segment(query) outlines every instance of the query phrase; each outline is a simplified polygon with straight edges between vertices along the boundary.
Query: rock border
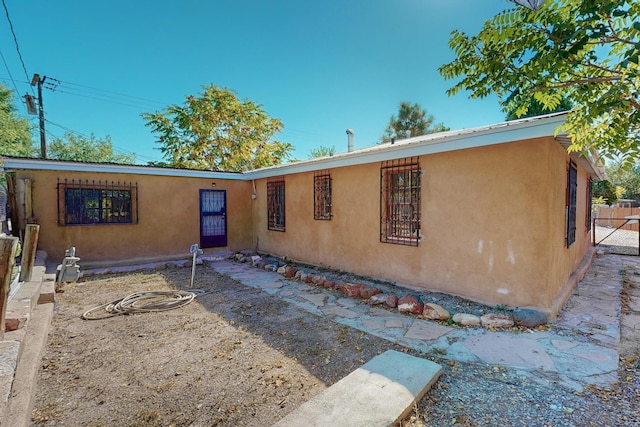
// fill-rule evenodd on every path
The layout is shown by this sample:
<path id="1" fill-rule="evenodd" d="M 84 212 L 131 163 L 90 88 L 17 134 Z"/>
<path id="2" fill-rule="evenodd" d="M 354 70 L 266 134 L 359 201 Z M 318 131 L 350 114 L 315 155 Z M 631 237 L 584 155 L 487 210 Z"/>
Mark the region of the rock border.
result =
<path id="1" fill-rule="evenodd" d="M 502 330 L 516 327 L 533 328 L 545 325 L 549 322 L 546 315 L 536 310 L 499 308 L 494 312 L 490 312 L 480 316 L 467 313 L 456 313 L 452 315 L 447 309 L 438 304 L 422 301 L 421 298 L 408 292 L 399 296 L 394 293 L 386 292 L 377 287 L 361 283 L 355 283 L 332 280 L 325 275 L 311 273 L 285 260 L 271 260 L 254 253 L 238 252 L 228 257 L 232 261 L 249 264 L 256 268 L 277 273 L 290 280 L 294 280 L 339 292 L 346 297 L 363 300 L 365 302 L 419 318 L 458 327 L 482 327 L 492 330 L 498 329 Z"/>

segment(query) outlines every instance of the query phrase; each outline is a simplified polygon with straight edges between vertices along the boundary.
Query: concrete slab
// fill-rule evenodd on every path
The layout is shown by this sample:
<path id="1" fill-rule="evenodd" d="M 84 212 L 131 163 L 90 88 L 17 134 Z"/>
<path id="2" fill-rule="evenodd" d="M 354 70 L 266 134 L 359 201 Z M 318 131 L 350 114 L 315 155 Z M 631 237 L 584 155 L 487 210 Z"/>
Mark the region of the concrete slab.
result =
<path id="1" fill-rule="evenodd" d="M 501 365 L 524 368 L 539 369 L 546 371 L 557 371 L 553 361 L 540 344 L 536 340 L 513 334 L 500 333 L 488 333 L 472 337 L 463 341 L 462 344 L 474 353 L 479 358 L 485 362 L 490 364 Z"/>
<path id="2" fill-rule="evenodd" d="M 335 306 L 337 307 L 329 307 L 322 309 L 322 313 L 328 316 L 336 316 L 349 319 L 354 319 L 360 317 L 360 314 L 351 310 Z"/>
<path id="3" fill-rule="evenodd" d="M 19 354 L 18 362 L 11 391 L 11 397 L 8 402 L 5 411 L 0 420 L 1 426 L 24 427 L 29 426 L 33 404 L 34 392 L 37 383 L 39 367 L 46 347 L 48 333 L 53 316 L 54 304 L 39 304 L 34 311 L 27 327 L 27 332 Z"/>
<path id="4" fill-rule="evenodd" d="M 415 320 L 411 326 L 405 334 L 405 338 L 411 339 L 424 340 L 434 340 L 451 331 L 452 328 L 444 326 L 438 324 L 433 322 L 429 322 L 421 320 Z"/>
<path id="5" fill-rule="evenodd" d="M 278 427 L 319 426 L 318 427 L 345 425 L 352 427 L 363 427 L 388 426 L 397 422 L 410 412 L 414 403 L 424 395 L 441 375 L 441 367 L 436 363 L 392 350 L 389 350 L 368 362 L 311 400 L 305 403 L 274 425 Z"/>
<path id="6" fill-rule="evenodd" d="M 4 418 L 6 408 L 14 378 L 14 374 L 17 364 L 20 346 L 20 342 L 16 341 L 0 341 L 0 421 Z"/>
<path id="7" fill-rule="evenodd" d="M 40 291 L 40 294 L 38 300 L 38 304 L 55 303 L 55 283 L 54 278 L 50 280 L 43 280 Z"/>

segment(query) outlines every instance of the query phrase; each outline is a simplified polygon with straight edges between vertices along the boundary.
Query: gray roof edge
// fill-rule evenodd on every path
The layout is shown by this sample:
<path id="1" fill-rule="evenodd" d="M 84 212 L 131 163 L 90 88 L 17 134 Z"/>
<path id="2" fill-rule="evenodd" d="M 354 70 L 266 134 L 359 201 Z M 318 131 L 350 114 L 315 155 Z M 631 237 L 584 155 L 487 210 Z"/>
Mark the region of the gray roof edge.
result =
<path id="1" fill-rule="evenodd" d="M 70 162 L 66 161 L 4 157 L 2 168 L 10 170 L 25 169 L 109 173 L 125 173 L 147 175 L 216 179 L 247 180 L 266 178 L 276 176 L 371 163 L 407 157 L 419 156 L 506 143 L 541 137 L 554 137 L 564 146 L 563 135 L 556 136 L 559 128 L 565 121 L 567 113 L 555 113 L 541 116 L 504 122 L 472 128 L 430 134 L 364 148 L 352 152 L 342 153 L 333 156 L 306 160 L 287 164 L 274 166 L 241 173 L 162 168 L 149 166 Z M 600 180 L 603 175 L 597 156 L 580 156 L 588 171 Z"/>
<path id="2" fill-rule="evenodd" d="M 143 175 L 147 175 L 217 179 L 246 180 L 241 173 L 231 172 L 203 171 L 199 170 L 160 168 L 148 166 L 89 163 L 63 161 L 42 159 L 34 159 L 7 157 L 2 157 L 2 163 L 1 168 L 7 170 L 13 170 L 26 169 L 77 172 L 112 173 L 125 173 Z"/>
<path id="3" fill-rule="evenodd" d="M 275 176 L 370 163 L 400 158 L 439 153 L 499 144 L 547 136 L 553 137 L 558 129 L 565 121 L 566 113 L 558 113 L 548 115 L 505 122 L 473 128 L 430 134 L 397 141 L 393 144 L 389 143 L 381 144 L 347 153 L 343 153 L 329 157 L 308 160 L 250 171 L 244 173 L 248 179 L 257 179 Z"/>

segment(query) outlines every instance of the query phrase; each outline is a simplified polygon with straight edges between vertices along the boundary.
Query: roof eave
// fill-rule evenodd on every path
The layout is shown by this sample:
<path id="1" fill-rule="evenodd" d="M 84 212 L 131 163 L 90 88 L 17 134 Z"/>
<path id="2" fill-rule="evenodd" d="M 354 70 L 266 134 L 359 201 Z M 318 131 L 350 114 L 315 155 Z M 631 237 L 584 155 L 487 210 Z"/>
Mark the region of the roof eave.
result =
<path id="1" fill-rule="evenodd" d="M 570 157 L 589 173 L 591 177 L 598 181 L 606 180 L 607 176 L 603 160 L 595 150 L 589 150 L 591 151 L 575 152 L 570 152 Z M 565 134 L 561 134 L 555 137 L 559 144 L 567 151 L 571 143 L 571 139 Z"/>
<path id="2" fill-rule="evenodd" d="M 73 162 L 53 160 L 34 159 L 3 157 L 1 167 L 5 170 L 44 170 L 78 172 L 119 173 L 146 175 L 199 178 L 216 179 L 244 180 L 245 179 L 241 173 L 194 170 L 188 169 L 161 168 L 149 166 L 90 163 Z"/>

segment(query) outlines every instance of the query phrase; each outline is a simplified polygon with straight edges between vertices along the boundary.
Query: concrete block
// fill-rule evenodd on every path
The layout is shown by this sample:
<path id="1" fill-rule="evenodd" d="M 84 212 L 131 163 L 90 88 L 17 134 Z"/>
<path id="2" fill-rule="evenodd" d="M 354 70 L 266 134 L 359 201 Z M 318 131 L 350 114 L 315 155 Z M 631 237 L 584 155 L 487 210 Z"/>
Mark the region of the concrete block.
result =
<path id="1" fill-rule="evenodd" d="M 369 427 L 393 425 L 406 416 L 412 410 L 414 403 L 421 399 L 442 373 L 440 366 L 433 362 L 392 350 L 389 350 L 373 359 L 298 408 L 274 425 L 278 427 L 311 426 L 330 426 L 347 425 L 351 427 Z"/>
<path id="2" fill-rule="evenodd" d="M 42 304 L 51 303 L 55 302 L 55 282 L 50 281 L 46 282 L 43 282 L 41 286 L 40 293 L 38 300 L 38 304 Z"/>

